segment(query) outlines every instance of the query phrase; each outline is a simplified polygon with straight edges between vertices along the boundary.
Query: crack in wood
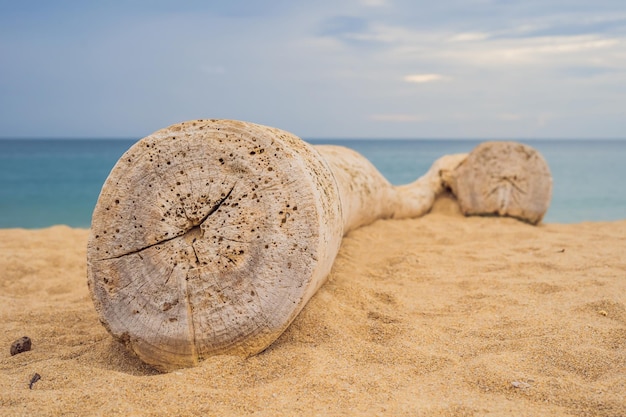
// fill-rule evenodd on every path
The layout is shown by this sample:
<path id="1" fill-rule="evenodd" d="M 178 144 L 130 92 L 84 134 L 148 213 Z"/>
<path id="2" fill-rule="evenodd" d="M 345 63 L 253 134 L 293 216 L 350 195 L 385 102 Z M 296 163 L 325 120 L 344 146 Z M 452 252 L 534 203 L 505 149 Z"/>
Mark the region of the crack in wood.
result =
<path id="1" fill-rule="evenodd" d="M 200 219 L 197 223 L 192 225 L 192 227 L 186 230 L 182 230 L 181 232 L 171 237 L 132 251 L 118 255 L 99 259 L 99 261 L 103 261 L 117 259 L 121 258 L 125 256 L 136 254 L 141 257 L 140 253 L 156 246 L 164 244 L 182 236 L 195 230 L 201 227 L 199 226 L 204 223 L 210 216 L 216 212 L 231 195 L 234 190 L 236 183 L 225 196 L 217 202 L 205 216 Z"/>

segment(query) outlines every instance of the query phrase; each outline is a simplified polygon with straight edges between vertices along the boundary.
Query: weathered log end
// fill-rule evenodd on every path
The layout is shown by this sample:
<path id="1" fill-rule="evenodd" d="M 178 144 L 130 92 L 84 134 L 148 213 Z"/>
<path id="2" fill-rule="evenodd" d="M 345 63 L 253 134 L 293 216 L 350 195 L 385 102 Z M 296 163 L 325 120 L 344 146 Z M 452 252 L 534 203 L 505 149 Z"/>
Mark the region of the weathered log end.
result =
<path id="1" fill-rule="evenodd" d="M 447 175 L 445 181 L 458 200 L 462 212 L 466 215 L 489 215 L 510 216 L 532 224 L 538 224 L 548 210 L 552 193 L 552 177 L 546 162 L 539 152 L 527 145 L 514 142 L 486 142 L 477 146 L 459 166 Z"/>
<path id="2" fill-rule="evenodd" d="M 125 344 L 145 362 L 163 370 L 192 366 L 205 357 L 216 354 L 251 355 L 263 350 L 283 332 L 327 277 L 338 250 L 343 232 L 341 207 L 336 183 L 325 160 L 309 145 L 287 132 L 250 123 L 225 120 L 198 120 L 170 126 L 139 141 L 122 156 L 106 180 L 94 211 L 88 247 L 88 281 L 92 297 L 101 321 L 112 335 Z"/>

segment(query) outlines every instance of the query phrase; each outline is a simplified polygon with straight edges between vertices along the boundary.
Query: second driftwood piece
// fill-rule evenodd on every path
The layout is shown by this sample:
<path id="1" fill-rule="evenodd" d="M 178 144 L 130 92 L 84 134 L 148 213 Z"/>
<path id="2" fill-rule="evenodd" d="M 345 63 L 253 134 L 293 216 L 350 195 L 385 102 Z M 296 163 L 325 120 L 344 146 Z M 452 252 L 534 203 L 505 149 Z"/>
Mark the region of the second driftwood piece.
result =
<path id="1" fill-rule="evenodd" d="M 466 215 L 493 215 L 514 217 L 532 224 L 539 223 L 548 209 L 552 193 L 552 177 L 546 162 L 539 152 L 529 146 L 515 142 L 484 142 L 476 147 L 457 168 L 445 173 L 445 181 L 457 199 L 462 212 Z"/>
<path id="2" fill-rule="evenodd" d="M 89 287 L 100 319 L 110 333 L 149 364 L 163 370 L 192 366 L 205 357 L 221 353 L 251 355 L 264 350 L 283 332 L 327 278 L 345 232 L 380 218 L 416 217 L 429 211 L 437 194 L 443 190 L 441 174 L 454 170 L 466 156 L 448 156 L 437 161 L 428 173 L 412 184 L 394 188 L 362 155 L 348 149 L 334 146 L 314 147 L 284 131 L 250 123 L 227 120 L 199 120 L 170 126 L 139 141 L 121 157 L 105 182 L 93 214 L 87 253 Z"/>

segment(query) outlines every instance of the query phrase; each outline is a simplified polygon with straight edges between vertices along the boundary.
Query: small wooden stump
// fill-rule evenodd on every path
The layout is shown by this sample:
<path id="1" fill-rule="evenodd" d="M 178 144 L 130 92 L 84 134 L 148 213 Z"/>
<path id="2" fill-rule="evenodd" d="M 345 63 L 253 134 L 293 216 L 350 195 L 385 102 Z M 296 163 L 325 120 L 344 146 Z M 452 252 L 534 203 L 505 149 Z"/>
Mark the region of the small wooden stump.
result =
<path id="1" fill-rule="evenodd" d="M 458 201 L 462 212 L 466 215 L 489 215 L 510 216 L 534 224 L 539 223 L 548 209 L 552 193 L 552 177 L 546 162 L 539 152 L 529 146 L 514 142 L 485 142 L 476 147 L 462 164 L 448 176 L 447 182 Z"/>

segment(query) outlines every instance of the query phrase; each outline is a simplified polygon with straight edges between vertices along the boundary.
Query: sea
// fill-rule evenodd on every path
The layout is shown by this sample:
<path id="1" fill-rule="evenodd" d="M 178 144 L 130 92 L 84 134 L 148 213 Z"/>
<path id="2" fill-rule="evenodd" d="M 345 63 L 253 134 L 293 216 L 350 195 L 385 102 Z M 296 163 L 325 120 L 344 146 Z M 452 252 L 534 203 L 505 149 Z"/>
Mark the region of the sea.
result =
<path id="1" fill-rule="evenodd" d="M 90 227 L 91 216 L 102 186 L 110 171 L 121 156 L 138 139 L 0 139 L 0 228 L 41 228 L 60 224 L 83 228 Z M 626 140 L 520 140 L 542 153 L 549 166 L 553 177 L 553 195 L 549 209 L 544 219 L 544 223 L 571 223 L 605 221 L 626 219 Z M 437 158 L 446 154 L 470 152 L 482 140 L 456 140 L 332 139 L 309 139 L 311 144 L 334 144 L 352 148 L 367 157 L 392 184 L 398 185 L 411 182 L 426 172 Z"/>

